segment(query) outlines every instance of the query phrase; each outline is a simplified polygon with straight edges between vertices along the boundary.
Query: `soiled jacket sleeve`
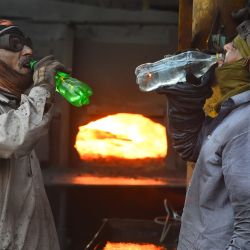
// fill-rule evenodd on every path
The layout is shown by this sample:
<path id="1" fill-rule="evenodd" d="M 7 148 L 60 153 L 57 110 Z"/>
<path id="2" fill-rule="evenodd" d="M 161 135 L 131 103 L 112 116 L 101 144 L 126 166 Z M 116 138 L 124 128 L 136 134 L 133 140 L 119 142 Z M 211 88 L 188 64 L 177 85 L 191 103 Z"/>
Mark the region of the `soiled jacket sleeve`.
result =
<path id="1" fill-rule="evenodd" d="M 250 248 L 250 131 L 247 131 L 233 138 L 225 147 L 223 151 L 222 157 L 223 161 L 223 171 L 225 183 L 233 209 L 235 221 L 233 234 L 230 242 L 228 250 L 249 250 Z"/>
<path id="2" fill-rule="evenodd" d="M 45 111 L 46 105 L 48 101 L 51 97 L 51 93 L 47 89 L 43 87 L 38 86 L 31 89 L 28 95 L 21 95 L 21 101 L 20 106 L 16 109 L 11 109 L 4 113 L 0 113 L 0 158 L 8 158 L 12 157 L 17 158 L 22 156 L 26 154 L 33 149 L 34 146 L 38 139 L 47 132 L 48 126 L 49 121 L 52 116 L 52 107 L 49 108 L 48 112 Z"/>
<path id="3" fill-rule="evenodd" d="M 186 82 L 180 82 L 170 86 L 166 85 L 157 89 L 158 94 L 165 94 L 168 100 L 167 111 L 168 129 L 172 138 L 173 147 L 182 159 L 195 162 L 198 157 L 206 123 L 205 115 L 203 109 L 206 99 L 212 95 L 211 83 L 215 82 L 214 75 L 214 71 L 218 64 L 214 64 L 204 75 L 197 79 L 192 73 L 188 72 L 186 74 Z"/>
<path id="4" fill-rule="evenodd" d="M 161 94 L 165 94 L 167 98 L 167 128 L 171 137 L 172 141 L 173 147 L 183 160 L 196 161 L 200 150 L 201 140 L 203 133 L 203 129 L 206 122 L 205 116 L 203 108 L 205 102 L 207 98 L 211 96 L 212 92 L 211 87 L 207 85 L 194 86 L 188 83 L 179 83 L 171 87 L 163 87 L 156 92 Z"/>
<path id="5" fill-rule="evenodd" d="M 196 162 L 200 151 L 201 144 L 207 121 L 203 109 L 203 104 L 196 103 L 194 108 L 191 103 L 186 102 L 184 106 L 180 108 L 180 104 L 173 104 L 170 99 L 168 102 L 168 121 L 167 125 L 171 135 L 173 147 L 183 160 Z"/>

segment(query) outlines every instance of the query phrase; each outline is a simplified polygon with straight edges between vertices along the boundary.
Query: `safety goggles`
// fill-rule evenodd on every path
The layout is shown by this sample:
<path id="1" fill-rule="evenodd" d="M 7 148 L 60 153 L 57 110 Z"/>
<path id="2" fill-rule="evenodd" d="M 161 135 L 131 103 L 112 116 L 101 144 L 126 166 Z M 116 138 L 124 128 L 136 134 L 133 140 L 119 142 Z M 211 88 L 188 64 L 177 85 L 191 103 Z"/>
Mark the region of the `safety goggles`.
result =
<path id="1" fill-rule="evenodd" d="M 237 27 L 237 31 L 241 38 L 245 40 L 248 44 L 250 47 L 250 20 L 247 20 L 243 22 L 238 26 Z"/>
<path id="2" fill-rule="evenodd" d="M 4 49 L 9 50 L 14 52 L 18 52 L 22 50 L 23 49 L 25 45 L 32 49 L 32 42 L 30 38 L 25 36 L 14 33 L 9 33 L 11 34 L 4 34 L 0 36 L 0 49 Z"/>

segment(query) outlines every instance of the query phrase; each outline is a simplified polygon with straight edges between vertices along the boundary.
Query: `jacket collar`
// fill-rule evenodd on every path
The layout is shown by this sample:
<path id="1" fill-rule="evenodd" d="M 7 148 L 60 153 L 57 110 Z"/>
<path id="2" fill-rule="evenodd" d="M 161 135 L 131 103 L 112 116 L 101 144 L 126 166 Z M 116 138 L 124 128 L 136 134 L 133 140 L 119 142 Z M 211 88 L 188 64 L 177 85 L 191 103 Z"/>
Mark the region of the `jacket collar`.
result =
<path id="1" fill-rule="evenodd" d="M 246 91 L 245 91 L 239 94 L 235 95 L 231 97 L 227 100 L 222 103 L 220 109 L 220 113 L 221 111 L 222 110 L 231 109 L 231 110 L 237 107 L 246 103 L 250 102 L 250 90 Z"/>
<path id="2" fill-rule="evenodd" d="M 207 135 L 212 134 L 212 133 L 215 129 L 230 112 L 236 108 L 246 103 L 249 103 L 250 101 L 250 90 L 249 90 L 236 95 L 231 97 L 227 100 L 223 102 L 221 106 L 219 111 L 218 116 L 212 119 L 207 120 L 208 124 L 205 129 L 204 128 L 203 134 L 207 136 Z"/>
<path id="3" fill-rule="evenodd" d="M 0 102 L 5 103 L 9 103 L 10 101 L 7 97 L 0 92 Z"/>
<path id="4" fill-rule="evenodd" d="M 250 90 L 246 91 L 245 91 L 241 93 L 231 97 L 230 99 L 229 97 L 229 101 L 231 99 L 233 102 L 235 106 L 239 106 L 248 102 L 250 102 Z"/>
<path id="5" fill-rule="evenodd" d="M 17 106 L 20 101 L 17 97 L 10 93 L 6 92 L 2 90 L 0 90 L 0 102 L 3 103 L 7 104 L 13 107 Z"/>

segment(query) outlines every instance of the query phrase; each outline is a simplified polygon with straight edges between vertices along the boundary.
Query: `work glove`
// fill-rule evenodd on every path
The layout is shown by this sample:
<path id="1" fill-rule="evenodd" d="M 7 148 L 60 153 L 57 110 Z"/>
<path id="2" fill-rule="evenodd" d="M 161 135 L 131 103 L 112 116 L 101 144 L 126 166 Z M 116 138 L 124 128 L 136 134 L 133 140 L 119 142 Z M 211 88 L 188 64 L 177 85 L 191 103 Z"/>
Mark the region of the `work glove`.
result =
<path id="1" fill-rule="evenodd" d="M 195 77 L 192 73 L 188 72 L 186 74 L 186 82 L 180 82 L 174 85 L 168 86 L 162 86 L 155 91 L 160 94 L 165 94 L 167 98 L 167 113 L 168 129 L 171 136 L 174 149 L 178 152 L 181 158 L 185 160 L 196 161 L 199 150 L 199 136 L 205 117 L 203 109 L 206 99 L 212 95 L 212 91 L 211 84 L 215 81 L 214 72 L 217 65 L 213 65 L 204 75 L 199 78 Z"/>
<path id="2" fill-rule="evenodd" d="M 35 65 L 34 70 L 33 78 L 34 86 L 42 86 L 49 90 L 51 92 L 55 91 L 55 77 L 56 71 L 60 70 L 61 71 L 68 72 L 63 64 L 58 61 L 52 55 L 48 55 L 50 56 L 47 56 L 42 59 Z"/>
<path id="3" fill-rule="evenodd" d="M 212 94 L 212 90 L 211 86 L 215 81 L 214 71 L 218 64 L 214 64 L 216 65 L 211 66 L 209 70 L 202 76 L 199 78 L 195 77 L 192 73 L 188 72 L 186 74 L 186 82 L 178 82 L 177 84 L 169 86 L 162 86 L 155 91 L 160 94 L 164 94 L 167 96 L 168 102 L 169 111 L 168 115 L 170 120 L 172 124 L 181 128 L 183 124 L 183 118 L 191 121 L 194 123 L 196 119 L 200 120 L 199 119 L 204 116 L 203 107 L 207 98 L 209 98 Z"/>

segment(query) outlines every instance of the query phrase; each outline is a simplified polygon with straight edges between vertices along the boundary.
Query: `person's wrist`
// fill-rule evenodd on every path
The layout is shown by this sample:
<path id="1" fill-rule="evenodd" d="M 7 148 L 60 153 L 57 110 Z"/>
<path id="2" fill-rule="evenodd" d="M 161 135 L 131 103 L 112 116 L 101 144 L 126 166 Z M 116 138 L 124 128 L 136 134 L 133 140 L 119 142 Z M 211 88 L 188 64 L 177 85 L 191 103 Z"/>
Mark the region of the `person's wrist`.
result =
<path id="1" fill-rule="evenodd" d="M 45 81 L 41 81 L 43 82 L 40 82 L 36 84 L 34 84 L 34 87 L 40 87 L 47 90 L 49 93 L 54 94 L 55 92 L 55 88 L 54 84 L 49 83 Z"/>

